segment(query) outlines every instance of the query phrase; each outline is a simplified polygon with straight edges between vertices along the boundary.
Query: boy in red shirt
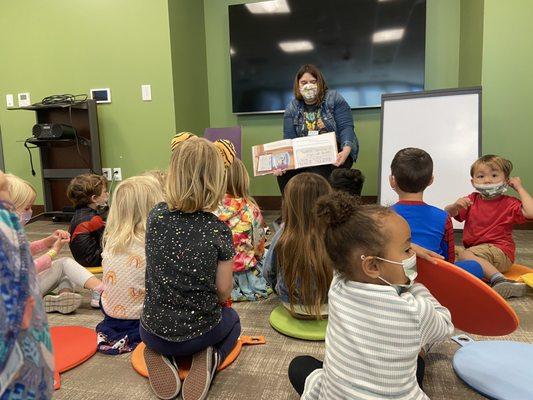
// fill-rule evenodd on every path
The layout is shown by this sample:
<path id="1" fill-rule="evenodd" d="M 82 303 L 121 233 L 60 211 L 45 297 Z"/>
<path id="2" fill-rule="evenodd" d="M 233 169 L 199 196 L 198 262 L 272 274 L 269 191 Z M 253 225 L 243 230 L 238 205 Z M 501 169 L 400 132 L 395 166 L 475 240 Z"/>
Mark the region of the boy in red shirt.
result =
<path id="1" fill-rule="evenodd" d="M 465 222 L 463 237 L 464 249 L 458 247 L 458 259 L 463 260 L 475 260 L 482 266 L 484 274 L 492 286 L 505 298 L 523 296 L 527 290 L 527 286 L 523 283 L 506 280 L 502 274 L 509 270 L 515 259 L 515 245 L 512 235 L 512 229 L 515 224 L 525 223 L 527 219 L 533 219 L 533 199 L 522 185 L 520 178 L 516 177 L 509 178 L 513 167 L 510 161 L 495 155 L 486 155 L 474 162 L 470 171 L 472 184 L 477 191 L 466 197 L 460 199 L 445 208 L 452 217 L 461 222 Z M 521 200 L 504 194 L 509 185 L 519 194 Z"/>

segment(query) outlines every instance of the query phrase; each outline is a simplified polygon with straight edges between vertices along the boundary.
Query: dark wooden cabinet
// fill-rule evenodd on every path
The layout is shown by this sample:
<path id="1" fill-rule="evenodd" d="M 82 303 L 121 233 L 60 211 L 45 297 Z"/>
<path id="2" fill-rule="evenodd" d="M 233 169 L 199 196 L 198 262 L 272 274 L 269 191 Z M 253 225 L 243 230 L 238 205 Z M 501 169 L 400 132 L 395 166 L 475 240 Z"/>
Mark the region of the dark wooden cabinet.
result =
<path id="1" fill-rule="evenodd" d="M 28 145 L 38 147 L 42 170 L 42 179 L 44 194 L 45 215 L 56 217 L 67 216 L 72 213 L 72 206 L 66 195 L 66 190 L 71 179 L 79 174 L 88 173 L 102 174 L 102 170 L 97 111 L 97 103 L 93 100 L 88 100 L 69 104 L 34 105 L 16 109 L 35 111 L 37 123 L 55 123 L 73 126 L 76 131 L 76 137 L 67 139 L 38 139 L 33 137 L 27 140 Z"/>

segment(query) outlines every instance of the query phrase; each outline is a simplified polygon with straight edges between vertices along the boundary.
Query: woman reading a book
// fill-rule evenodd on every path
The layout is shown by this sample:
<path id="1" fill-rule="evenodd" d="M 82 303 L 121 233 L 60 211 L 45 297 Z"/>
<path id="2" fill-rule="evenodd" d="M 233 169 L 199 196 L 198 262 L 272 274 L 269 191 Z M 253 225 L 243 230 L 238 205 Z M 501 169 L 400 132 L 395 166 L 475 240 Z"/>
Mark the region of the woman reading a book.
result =
<path id="1" fill-rule="evenodd" d="M 350 168 L 356 160 L 359 148 L 357 138 L 354 131 L 354 123 L 350 107 L 344 98 L 337 92 L 328 88 L 322 74 L 318 68 L 310 64 L 305 64 L 297 72 L 294 82 L 294 98 L 286 108 L 284 116 L 284 139 L 292 139 L 305 136 L 312 136 L 335 131 L 338 151 L 337 159 L 334 164 L 303 168 L 295 170 L 287 170 L 279 169 L 274 172 L 277 178 L 282 196 L 287 183 L 294 176 L 302 172 L 309 172 L 316 173 L 328 179 L 335 168 Z"/>

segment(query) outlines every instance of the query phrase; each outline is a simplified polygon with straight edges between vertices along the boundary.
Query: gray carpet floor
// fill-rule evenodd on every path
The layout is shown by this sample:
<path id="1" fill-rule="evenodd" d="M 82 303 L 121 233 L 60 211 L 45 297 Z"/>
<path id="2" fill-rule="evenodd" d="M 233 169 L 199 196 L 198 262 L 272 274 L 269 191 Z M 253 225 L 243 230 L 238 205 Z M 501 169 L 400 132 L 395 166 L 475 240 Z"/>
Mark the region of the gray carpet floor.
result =
<path id="1" fill-rule="evenodd" d="M 324 342 L 307 342 L 286 337 L 273 330 L 268 323 L 269 313 L 280 303 L 274 294 L 269 299 L 258 302 L 233 304 L 241 319 L 243 335 L 265 335 L 267 343 L 263 345 L 244 347 L 240 356 L 231 366 L 217 375 L 210 391 L 208 399 L 239 400 L 294 400 L 298 399 L 287 378 L 287 366 L 296 355 L 307 354 L 322 358 L 324 351 Z M 129 400 L 154 399 L 147 380 L 138 375 L 130 366 L 130 355 L 112 356 L 97 354 L 80 366 L 63 374 L 61 389 L 55 392 L 54 398 L 71 400 L 108 398 Z M 453 372 L 451 364 L 453 355 L 459 346 L 449 340 L 433 347 L 426 360 L 426 372 L 424 390 L 433 400 L 468 399 L 484 399 L 461 382 Z M 509 301 L 516 311 L 521 321 L 520 326 L 513 334 L 497 338 L 501 340 L 511 340 L 529 343 L 533 343 L 533 296 Z M 92 328 L 102 319 L 101 311 L 92 309 L 89 304 L 89 293 L 83 289 L 84 304 L 72 315 L 48 314 L 50 326 L 69 325 L 79 325 Z M 516 231 L 514 235 L 517 245 L 517 262 L 526 265 L 533 266 L 533 231 Z M 56 229 L 63 229 L 64 225 L 43 221 L 38 221 L 29 225 L 27 229 L 30 240 L 35 240 L 46 236 Z M 477 340 L 487 340 L 492 338 L 471 336 Z M 267 215 L 267 220 L 272 221 L 277 215 Z M 68 248 L 61 255 L 69 255 Z"/>

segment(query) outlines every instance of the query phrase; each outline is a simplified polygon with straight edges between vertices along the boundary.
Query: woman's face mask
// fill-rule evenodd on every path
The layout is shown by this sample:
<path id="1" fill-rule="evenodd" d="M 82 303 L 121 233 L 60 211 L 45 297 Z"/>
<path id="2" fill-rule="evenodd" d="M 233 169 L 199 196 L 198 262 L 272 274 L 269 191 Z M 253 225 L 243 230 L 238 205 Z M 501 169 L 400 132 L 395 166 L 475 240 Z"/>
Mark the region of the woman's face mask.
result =
<path id="1" fill-rule="evenodd" d="M 302 86 L 300 86 L 300 92 L 305 101 L 310 102 L 311 102 L 317 98 L 318 88 L 317 84 L 311 83 L 309 83 Z"/>
<path id="2" fill-rule="evenodd" d="M 506 181 L 497 183 L 489 184 L 474 184 L 475 189 L 480 193 L 483 198 L 493 198 L 501 195 L 505 193 L 508 189 L 508 185 Z"/>

